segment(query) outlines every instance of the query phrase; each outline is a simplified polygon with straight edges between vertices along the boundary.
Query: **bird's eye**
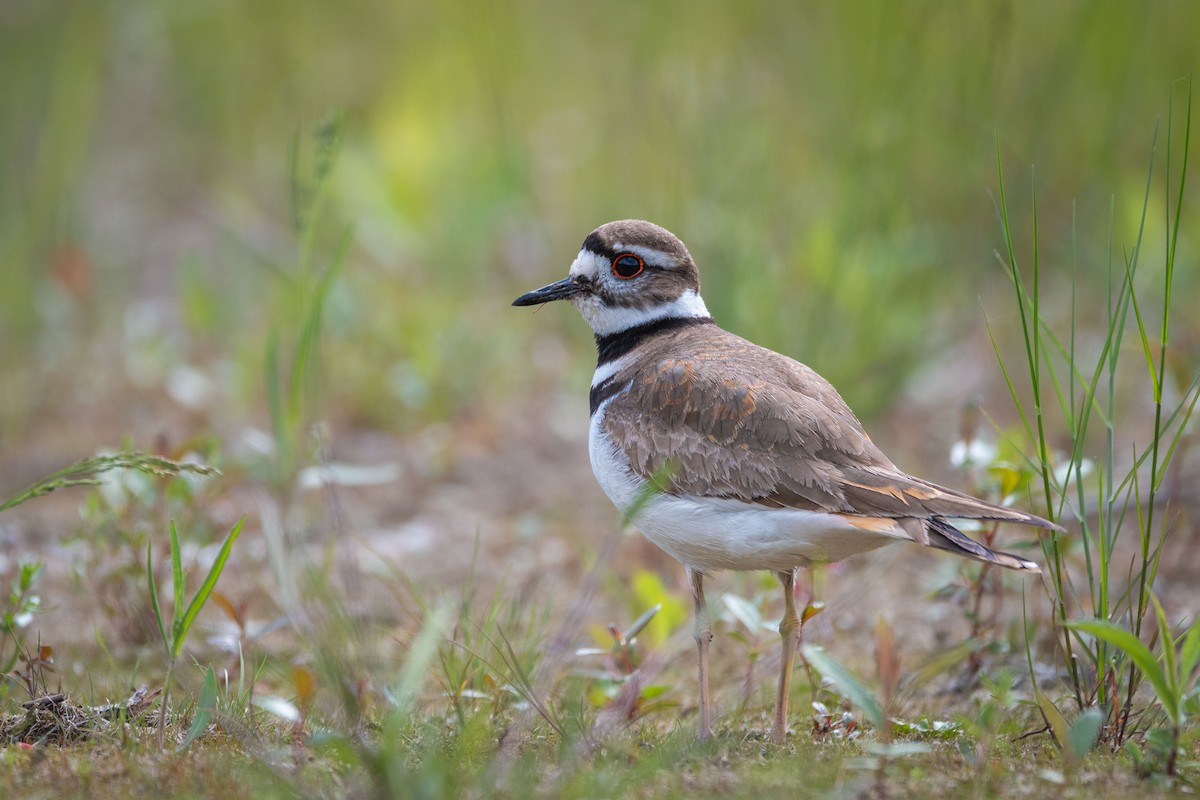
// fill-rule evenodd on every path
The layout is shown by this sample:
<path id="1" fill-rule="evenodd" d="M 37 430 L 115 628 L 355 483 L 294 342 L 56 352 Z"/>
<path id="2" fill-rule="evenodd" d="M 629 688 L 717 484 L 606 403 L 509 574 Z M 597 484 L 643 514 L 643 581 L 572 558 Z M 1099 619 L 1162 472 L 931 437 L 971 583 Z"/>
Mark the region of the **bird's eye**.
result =
<path id="1" fill-rule="evenodd" d="M 612 270 L 614 275 L 619 278 L 627 280 L 635 277 L 643 271 L 644 267 L 643 259 L 635 254 L 625 253 L 614 258 L 612 262 Z"/>

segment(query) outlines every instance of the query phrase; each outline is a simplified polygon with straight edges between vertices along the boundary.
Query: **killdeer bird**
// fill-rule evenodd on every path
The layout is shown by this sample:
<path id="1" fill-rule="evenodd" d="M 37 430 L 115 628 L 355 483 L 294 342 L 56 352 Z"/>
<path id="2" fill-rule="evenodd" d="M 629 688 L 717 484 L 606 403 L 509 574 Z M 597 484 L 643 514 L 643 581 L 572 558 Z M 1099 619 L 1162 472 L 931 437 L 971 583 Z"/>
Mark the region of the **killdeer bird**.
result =
<path id="1" fill-rule="evenodd" d="M 600 486 L 623 514 L 641 502 L 632 521 L 648 539 L 685 565 L 693 595 L 699 664 L 699 735 L 702 740 L 712 733 L 707 660 L 712 631 L 702 585 L 705 574 L 724 569 L 774 571 L 782 582 L 786 610 L 779 626 L 783 650 L 772 736 L 779 743 L 785 739 L 790 679 L 801 626 L 795 603 L 796 569 L 839 560 L 898 541 L 914 542 L 976 560 L 1030 573 L 1041 572 L 1036 563 L 982 546 L 952 526 L 948 518 L 998 520 L 1046 528 L 1058 527 L 1036 516 L 995 505 L 908 475 L 897 468 L 875 445 L 835 388 L 809 367 L 723 330 L 714 323 L 701 297 L 698 269 L 684 244 L 666 229 L 642 220 L 624 220 L 605 224 L 587 236 L 565 279 L 520 296 L 512 304 L 525 307 L 565 299 L 575 306 L 594 331 L 599 356 L 590 391 L 589 458 Z"/>

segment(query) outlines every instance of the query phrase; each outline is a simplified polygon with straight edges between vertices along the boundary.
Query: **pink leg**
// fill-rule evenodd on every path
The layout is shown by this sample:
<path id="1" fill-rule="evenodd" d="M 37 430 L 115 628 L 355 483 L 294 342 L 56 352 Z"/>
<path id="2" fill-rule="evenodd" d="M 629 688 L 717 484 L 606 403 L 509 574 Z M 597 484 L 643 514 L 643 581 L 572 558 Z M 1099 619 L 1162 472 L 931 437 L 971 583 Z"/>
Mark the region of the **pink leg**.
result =
<path id="1" fill-rule="evenodd" d="M 774 725 L 771 735 L 772 740 L 779 744 L 785 743 L 787 728 L 787 720 L 790 686 L 795 654 L 801 638 L 801 623 L 795 604 L 795 569 L 777 573 L 783 587 L 785 598 L 785 610 L 779 626 L 782 649 L 782 660 L 779 681 Z"/>
<path id="2" fill-rule="evenodd" d="M 711 736 L 711 708 L 708 677 L 708 650 L 713 637 L 710 618 L 703 590 L 703 574 L 688 567 L 687 571 L 693 596 L 695 613 L 695 624 L 694 635 L 698 649 L 700 694 L 699 699 L 699 738 L 702 742 Z"/>

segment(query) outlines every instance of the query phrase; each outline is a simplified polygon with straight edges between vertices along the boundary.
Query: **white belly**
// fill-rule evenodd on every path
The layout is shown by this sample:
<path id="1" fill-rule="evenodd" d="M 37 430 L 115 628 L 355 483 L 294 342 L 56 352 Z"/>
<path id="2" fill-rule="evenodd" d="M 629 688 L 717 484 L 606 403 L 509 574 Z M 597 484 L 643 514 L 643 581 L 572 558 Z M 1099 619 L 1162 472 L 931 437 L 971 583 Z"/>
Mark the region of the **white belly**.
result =
<path id="1" fill-rule="evenodd" d="M 817 563 L 833 562 L 892 543 L 893 537 L 856 528 L 839 515 L 791 509 L 774 509 L 729 499 L 657 494 L 642 507 L 632 522 L 648 539 L 688 567 L 703 572 L 723 569 L 784 571 Z M 645 481 L 633 473 L 625 456 L 601 428 L 606 402 L 592 415 L 589 439 L 589 454 L 595 476 L 603 490 L 623 514 L 632 506 Z"/>

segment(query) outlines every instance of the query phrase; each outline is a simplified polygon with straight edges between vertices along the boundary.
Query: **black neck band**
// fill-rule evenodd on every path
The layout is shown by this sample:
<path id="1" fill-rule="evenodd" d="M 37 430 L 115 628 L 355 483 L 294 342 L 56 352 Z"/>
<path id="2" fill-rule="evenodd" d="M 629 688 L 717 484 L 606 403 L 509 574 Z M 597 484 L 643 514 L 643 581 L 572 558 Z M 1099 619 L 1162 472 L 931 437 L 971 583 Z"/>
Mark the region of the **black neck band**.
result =
<path id="1" fill-rule="evenodd" d="M 714 324 L 711 317 L 667 317 L 642 324 L 611 335 L 595 337 L 598 353 L 598 366 L 602 366 L 625 355 L 646 339 L 664 332 L 694 325 Z"/>

